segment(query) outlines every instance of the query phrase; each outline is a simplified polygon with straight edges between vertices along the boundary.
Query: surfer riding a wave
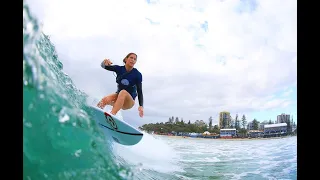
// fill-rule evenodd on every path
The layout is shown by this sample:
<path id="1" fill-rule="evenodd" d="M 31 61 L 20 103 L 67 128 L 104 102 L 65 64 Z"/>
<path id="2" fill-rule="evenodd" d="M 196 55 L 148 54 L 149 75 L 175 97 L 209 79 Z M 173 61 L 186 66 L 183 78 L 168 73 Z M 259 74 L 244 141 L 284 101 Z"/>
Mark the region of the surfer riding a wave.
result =
<path id="1" fill-rule="evenodd" d="M 137 60 L 137 55 L 134 53 L 129 53 L 123 60 L 124 66 L 115 65 L 111 65 L 114 64 L 108 59 L 104 59 L 101 64 L 101 67 L 107 70 L 115 72 L 117 75 L 116 79 L 118 90 L 114 93 L 106 96 L 101 99 L 97 106 L 102 109 L 107 105 L 111 105 L 113 107 L 110 113 L 114 115 L 121 109 L 125 110 L 130 109 L 134 106 L 136 96 L 138 96 L 139 106 L 138 110 L 139 112 L 139 116 L 143 118 L 143 104 L 142 81 L 142 75 L 134 66 Z"/>

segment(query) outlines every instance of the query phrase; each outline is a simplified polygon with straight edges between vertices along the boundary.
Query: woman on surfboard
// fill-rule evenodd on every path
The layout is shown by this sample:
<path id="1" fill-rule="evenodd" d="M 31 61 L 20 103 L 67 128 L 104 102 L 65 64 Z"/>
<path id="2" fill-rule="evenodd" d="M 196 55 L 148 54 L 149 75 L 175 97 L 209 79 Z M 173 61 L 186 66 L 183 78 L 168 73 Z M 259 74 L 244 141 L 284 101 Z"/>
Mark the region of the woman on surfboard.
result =
<path id="1" fill-rule="evenodd" d="M 101 64 L 101 67 L 109 71 L 114 71 L 117 75 L 116 79 L 118 90 L 114 93 L 106 96 L 101 99 L 97 106 L 102 109 L 107 105 L 111 105 L 113 107 L 110 113 L 114 115 L 121 109 L 125 110 L 130 109 L 134 106 L 136 96 L 138 96 L 139 106 L 138 110 L 139 112 L 139 116 L 143 118 L 143 104 L 142 81 L 142 75 L 134 66 L 137 60 L 137 55 L 134 53 L 129 53 L 123 60 L 124 66 L 115 65 L 111 65 L 114 64 L 108 59 L 104 59 Z"/>

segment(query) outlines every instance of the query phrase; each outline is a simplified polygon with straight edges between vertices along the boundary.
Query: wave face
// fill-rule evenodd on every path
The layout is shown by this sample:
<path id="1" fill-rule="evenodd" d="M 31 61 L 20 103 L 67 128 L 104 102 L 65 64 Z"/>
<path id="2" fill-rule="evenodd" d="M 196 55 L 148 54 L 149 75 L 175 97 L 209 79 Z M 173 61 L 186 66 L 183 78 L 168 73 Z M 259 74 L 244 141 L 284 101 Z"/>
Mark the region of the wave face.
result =
<path id="1" fill-rule="evenodd" d="M 113 142 L 103 136 L 94 120 L 89 116 L 86 104 L 87 95 L 76 87 L 69 76 L 63 72 L 63 65 L 59 59 L 54 45 L 50 42 L 50 38 L 42 32 L 36 18 L 31 15 L 28 5 L 24 3 L 23 12 L 23 120 L 23 173 L 24 179 L 129 179 L 133 176 L 129 168 L 123 163 L 116 162 L 114 157 Z"/>

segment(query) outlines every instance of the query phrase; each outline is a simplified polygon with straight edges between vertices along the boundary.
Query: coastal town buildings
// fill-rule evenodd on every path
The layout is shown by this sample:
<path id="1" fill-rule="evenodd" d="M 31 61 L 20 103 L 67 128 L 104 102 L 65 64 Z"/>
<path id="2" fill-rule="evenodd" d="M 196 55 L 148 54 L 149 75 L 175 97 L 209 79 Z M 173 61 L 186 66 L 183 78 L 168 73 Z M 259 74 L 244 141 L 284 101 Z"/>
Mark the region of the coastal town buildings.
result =
<path id="1" fill-rule="evenodd" d="M 231 138 L 236 137 L 237 132 L 236 129 L 232 128 L 233 129 L 220 129 L 220 138 Z"/>
<path id="2" fill-rule="evenodd" d="M 220 112 L 219 115 L 219 125 L 220 129 L 229 128 L 231 124 L 231 119 L 230 112 L 224 111 L 222 112 Z"/>
<path id="3" fill-rule="evenodd" d="M 196 120 L 190 128 L 186 128 L 187 124 L 183 124 L 183 122 L 178 121 L 170 123 L 158 124 L 164 127 L 163 128 L 169 128 L 173 125 L 178 126 L 182 125 L 182 128 L 176 128 L 177 132 L 174 131 L 164 132 L 159 128 L 155 128 L 151 133 L 163 135 L 178 136 L 198 138 L 215 138 L 213 139 L 221 138 L 225 139 L 234 138 L 260 138 L 277 137 L 291 135 L 296 135 L 296 125 L 291 116 L 283 113 L 275 117 L 278 118 L 274 121 L 270 120 L 257 121 L 259 120 L 253 120 L 245 123 L 244 128 L 232 125 L 232 121 L 231 119 L 230 112 L 224 111 L 219 113 L 219 119 L 218 124 L 214 125 L 215 131 L 211 128 L 210 130 L 208 125 L 205 121 L 201 120 Z M 185 128 L 189 130 L 189 131 L 184 132 L 183 129 Z M 199 131 L 199 129 L 203 129 L 203 132 Z M 292 118 L 290 122 L 290 117 Z M 177 130 L 181 129 L 182 131 Z M 151 126 L 155 126 L 154 124 Z"/>
<path id="4" fill-rule="evenodd" d="M 276 123 L 288 123 L 290 120 L 290 115 L 288 114 L 283 113 L 277 116 L 277 120 Z"/>

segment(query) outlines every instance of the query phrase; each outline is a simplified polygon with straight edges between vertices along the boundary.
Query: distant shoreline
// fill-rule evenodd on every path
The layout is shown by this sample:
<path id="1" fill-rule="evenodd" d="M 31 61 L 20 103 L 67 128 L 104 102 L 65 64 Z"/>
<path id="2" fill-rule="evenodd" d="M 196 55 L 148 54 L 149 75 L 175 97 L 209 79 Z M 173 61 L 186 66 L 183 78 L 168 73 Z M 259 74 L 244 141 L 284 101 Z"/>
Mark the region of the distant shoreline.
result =
<path id="1" fill-rule="evenodd" d="M 173 138 L 188 139 L 202 139 L 215 140 L 219 140 L 236 141 L 253 140 L 264 140 L 277 139 L 281 139 L 291 137 L 297 136 L 295 135 L 283 136 L 277 137 L 257 138 L 207 138 L 197 137 L 181 136 L 164 135 L 157 134 L 153 134 L 151 135 L 162 136 Z"/>

